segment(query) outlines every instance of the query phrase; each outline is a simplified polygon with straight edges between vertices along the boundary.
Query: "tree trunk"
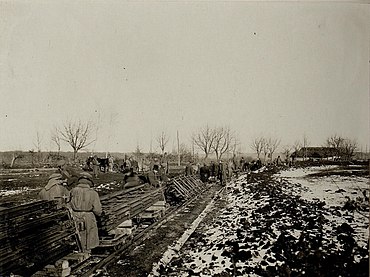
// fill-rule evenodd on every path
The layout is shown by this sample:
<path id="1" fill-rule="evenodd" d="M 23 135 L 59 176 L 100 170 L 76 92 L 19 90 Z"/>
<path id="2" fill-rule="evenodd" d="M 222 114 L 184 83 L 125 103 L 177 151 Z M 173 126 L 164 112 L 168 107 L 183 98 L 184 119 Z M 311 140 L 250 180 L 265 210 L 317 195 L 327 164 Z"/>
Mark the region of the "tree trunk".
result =
<path id="1" fill-rule="evenodd" d="M 205 160 L 207 160 L 208 156 L 208 152 L 205 151 Z"/>
<path id="2" fill-rule="evenodd" d="M 10 166 L 12 168 L 14 164 L 16 159 L 18 158 L 14 156 L 13 155 Z"/>
<path id="3" fill-rule="evenodd" d="M 216 150 L 215 152 L 217 161 L 218 160 L 220 160 L 219 154 Z"/>

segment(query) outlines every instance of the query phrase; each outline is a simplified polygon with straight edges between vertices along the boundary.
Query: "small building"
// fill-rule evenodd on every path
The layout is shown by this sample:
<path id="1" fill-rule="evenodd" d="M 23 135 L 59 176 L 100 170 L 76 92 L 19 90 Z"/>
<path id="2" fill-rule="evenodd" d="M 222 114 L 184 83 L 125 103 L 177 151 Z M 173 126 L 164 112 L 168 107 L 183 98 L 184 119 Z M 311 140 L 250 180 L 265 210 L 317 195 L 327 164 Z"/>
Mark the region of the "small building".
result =
<path id="1" fill-rule="evenodd" d="M 335 158 L 338 154 L 336 149 L 332 147 L 302 147 L 300 150 L 296 151 L 291 154 L 291 157 L 296 158 L 305 158 L 314 159 Z"/>

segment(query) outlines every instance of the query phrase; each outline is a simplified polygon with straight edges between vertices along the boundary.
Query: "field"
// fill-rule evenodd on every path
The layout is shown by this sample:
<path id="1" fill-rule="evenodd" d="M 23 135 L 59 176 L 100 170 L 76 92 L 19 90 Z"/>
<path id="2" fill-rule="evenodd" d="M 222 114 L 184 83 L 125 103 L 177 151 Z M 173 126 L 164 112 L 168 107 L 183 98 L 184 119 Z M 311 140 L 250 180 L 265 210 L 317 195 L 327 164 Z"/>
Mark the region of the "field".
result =
<path id="1" fill-rule="evenodd" d="M 243 176 L 228 184 L 224 197 L 227 201 L 226 205 L 216 207 L 213 214 L 201 224 L 167 268 L 167 275 L 180 276 L 266 276 L 368 276 L 369 199 L 369 189 L 368 176 L 357 176 L 369 173 L 364 167 L 352 167 L 324 166 L 283 170 L 274 174 L 263 172 L 252 174 L 250 178 Z"/>
<path id="2" fill-rule="evenodd" d="M 221 195 L 217 198 L 211 211 L 199 225 L 177 254 L 170 258 L 171 262 L 160 272 L 164 276 L 325 276 L 368 276 L 369 270 L 368 262 L 369 212 L 369 174 L 368 167 L 363 165 L 327 165 L 296 168 L 263 168 L 248 175 L 241 175 L 229 182 Z M 1 204 L 12 203 L 23 203 L 36 199 L 38 191 L 46 184 L 48 176 L 56 169 L 41 169 L 37 170 L 2 170 L 0 174 L 0 188 Z M 101 195 L 119 189 L 123 177 L 121 173 L 102 173 L 95 181 L 95 187 Z M 121 256 L 118 264 L 113 264 L 104 276 L 117 276 L 122 268 L 122 263 L 126 258 Z M 184 217 L 175 229 L 183 230 L 183 226 L 188 226 L 196 219 Z M 160 258 L 165 249 L 160 250 L 154 247 L 148 255 Z M 161 234 L 164 243 L 168 235 L 173 241 L 174 234 Z M 130 268 L 133 275 L 127 276 L 135 276 L 135 268 L 133 263 Z M 140 253 L 141 259 L 145 261 L 145 253 Z M 181 237 L 181 232 L 175 235 Z"/>

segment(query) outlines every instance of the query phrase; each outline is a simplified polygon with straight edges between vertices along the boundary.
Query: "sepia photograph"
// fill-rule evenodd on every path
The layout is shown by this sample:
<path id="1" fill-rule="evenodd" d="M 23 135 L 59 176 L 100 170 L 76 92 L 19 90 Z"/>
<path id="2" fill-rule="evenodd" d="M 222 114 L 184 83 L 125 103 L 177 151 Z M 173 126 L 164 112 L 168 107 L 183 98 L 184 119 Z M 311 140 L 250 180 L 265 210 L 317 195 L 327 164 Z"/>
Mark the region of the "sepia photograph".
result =
<path id="1" fill-rule="evenodd" d="M 8 277 L 116 277 L 209 276 L 213 277 L 258 276 L 301 277 L 326 276 L 369 277 L 370 169 L 370 6 L 368 1 L 349 1 L 147 0 L 118 1 L 80 0 L 0 0 L 0 276 Z"/>

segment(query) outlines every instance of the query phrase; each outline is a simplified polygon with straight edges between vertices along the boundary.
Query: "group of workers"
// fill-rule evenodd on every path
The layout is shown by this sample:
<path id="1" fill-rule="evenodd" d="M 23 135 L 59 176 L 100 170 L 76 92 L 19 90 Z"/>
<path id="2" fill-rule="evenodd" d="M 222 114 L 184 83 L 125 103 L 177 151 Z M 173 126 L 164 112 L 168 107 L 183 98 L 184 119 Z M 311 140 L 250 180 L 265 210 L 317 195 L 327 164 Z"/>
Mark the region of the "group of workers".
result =
<path id="1" fill-rule="evenodd" d="M 211 161 L 209 165 L 205 163 L 202 165 L 199 164 L 195 165 L 190 162 L 186 165 L 185 170 L 185 175 L 188 176 L 195 174 L 198 174 L 203 182 L 214 181 L 219 181 L 223 186 L 227 180 L 230 180 L 233 175 L 236 175 L 240 172 L 248 172 L 256 170 L 262 167 L 262 163 L 260 159 L 250 162 L 246 161 L 243 156 L 238 163 L 235 158 L 230 160 L 226 162 L 221 160 L 217 163 L 218 162 Z"/>
<path id="2" fill-rule="evenodd" d="M 93 189 L 94 185 L 94 179 L 98 177 L 94 173 L 94 177 L 90 174 L 86 172 L 78 173 L 63 160 L 58 161 L 58 171 L 49 176 L 47 185 L 39 192 L 39 198 L 43 200 L 52 200 L 57 201 L 58 207 L 66 207 L 70 209 L 77 226 L 81 245 L 81 252 L 89 252 L 99 244 L 98 230 L 96 216 L 102 215 L 102 207 L 98 193 Z M 124 165 L 130 167 L 128 172 L 124 172 L 123 183 L 122 189 L 128 189 L 145 183 L 156 188 L 160 185 L 159 181 L 167 181 L 168 179 L 164 172 L 163 167 L 158 163 L 156 159 L 150 165 L 150 170 L 144 175 L 138 175 L 138 169 L 133 159 L 128 159 L 129 164 Z M 95 156 L 92 162 L 94 167 Z"/>
<path id="3" fill-rule="evenodd" d="M 87 158 L 86 163 L 85 170 L 94 172 L 93 173 L 93 175 L 95 178 L 99 178 L 98 177 L 102 167 L 104 172 L 110 171 L 108 172 L 113 172 L 114 162 L 114 157 L 109 154 L 107 158 L 103 159 L 97 157 L 97 155 L 91 156 Z"/>
<path id="4" fill-rule="evenodd" d="M 70 209 L 76 223 L 81 244 L 81 252 L 89 252 L 94 248 L 99 245 L 98 229 L 97 225 L 96 216 L 100 216 L 102 212 L 102 207 L 98 193 L 93 188 L 93 184 L 94 184 L 92 175 L 86 172 L 78 174 L 63 161 L 58 161 L 58 172 L 51 174 L 47 184 L 39 193 L 39 198 L 43 200 L 53 200 L 57 201 L 59 207 L 63 206 Z"/>
<path id="5" fill-rule="evenodd" d="M 82 251 L 87 252 L 99 245 L 98 229 L 97 225 L 96 216 L 102 215 L 102 207 L 98 193 L 93 189 L 94 185 L 93 176 L 86 172 L 78 173 L 63 160 L 58 162 L 58 171 L 50 175 L 47 184 L 39 193 L 39 198 L 43 200 L 56 200 L 59 207 L 66 207 L 70 209 L 78 228 Z M 232 158 L 227 162 L 220 161 L 216 163 L 212 161 L 209 165 L 205 164 L 195 166 L 190 162 L 186 165 L 185 172 L 187 176 L 198 174 L 203 182 L 214 181 L 219 181 L 223 185 L 230 179 L 232 175 L 240 171 L 246 171 L 261 167 L 260 159 L 253 163 L 246 163 L 242 157 L 238 166 Z M 123 185 L 122 189 L 128 189 L 144 183 L 154 187 L 159 187 L 159 181 L 167 182 L 168 164 L 165 166 L 156 159 L 151 162 L 149 166 L 149 171 L 144 175 L 138 175 L 138 169 L 137 165 L 133 159 L 128 159 L 125 167 L 129 166 L 129 172 L 124 172 Z M 97 159 L 96 155 L 91 162 L 96 167 Z M 94 178 L 98 177 L 94 169 Z"/>

